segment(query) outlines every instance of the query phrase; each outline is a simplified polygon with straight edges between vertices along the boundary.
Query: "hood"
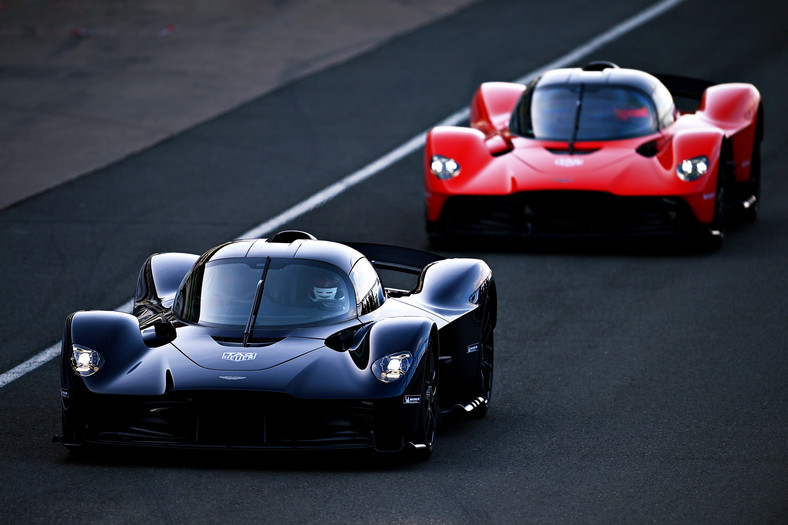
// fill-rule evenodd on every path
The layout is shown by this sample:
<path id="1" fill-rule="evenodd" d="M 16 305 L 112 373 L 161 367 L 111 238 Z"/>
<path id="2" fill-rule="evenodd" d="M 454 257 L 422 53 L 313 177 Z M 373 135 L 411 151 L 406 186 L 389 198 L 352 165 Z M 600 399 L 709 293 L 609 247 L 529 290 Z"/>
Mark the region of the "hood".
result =
<path id="1" fill-rule="evenodd" d="M 267 338 L 255 336 L 248 346 L 243 346 L 237 333 L 231 336 L 194 327 L 184 327 L 178 330 L 178 336 L 172 344 L 187 358 L 202 368 L 213 370 L 230 371 L 252 371 L 268 369 L 322 348 L 325 340 L 311 337 L 300 337 L 291 335 Z"/>
<path id="2" fill-rule="evenodd" d="M 556 149 L 539 146 L 516 150 L 511 153 L 518 161 L 528 167 L 527 171 L 520 171 L 525 179 L 514 181 L 519 185 L 530 186 L 536 181 L 542 181 L 553 188 L 557 183 L 585 189 L 596 189 L 600 187 L 608 187 L 623 172 L 628 172 L 633 164 L 641 164 L 649 162 L 635 152 L 636 146 L 627 141 L 619 147 L 614 147 L 609 144 L 599 149 L 577 150 L 571 155 L 566 148 Z"/>

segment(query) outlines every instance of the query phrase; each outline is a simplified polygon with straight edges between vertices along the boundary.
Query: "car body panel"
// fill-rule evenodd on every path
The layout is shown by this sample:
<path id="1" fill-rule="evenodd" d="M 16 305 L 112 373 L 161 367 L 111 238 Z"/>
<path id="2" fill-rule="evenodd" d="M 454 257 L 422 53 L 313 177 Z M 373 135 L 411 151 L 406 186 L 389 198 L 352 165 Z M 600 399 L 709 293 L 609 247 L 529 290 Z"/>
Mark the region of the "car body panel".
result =
<path id="1" fill-rule="evenodd" d="M 636 198 L 657 206 L 659 196 L 668 199 L 673 208 L 683 208 L 683 221 L 708 230 L 714 220 L 715 200 L 719 173 L 728 169 L 725 184 L 737 185 L 738 193 L 729 192 L 727 206 L 734 207 L 752 199 L 747 185 L 759 183 L 749 169 L 763 134 L 763 112 L 760 94 L 754 86 L 744 83 L 714 84 L 676 76 L 653 76 L 637 71 L 614 67 L 605 67 L 601 70 L 564 69 L 551 71 L 527 85 L 501 82 L 483 83 L 475 93 L 471 102 L 470 127 L 438 126 L 428 132 L 425 143 L 424 178 L 427 229 L 432 239 L 455 231 L 471 234 L 477 225 L 477 232 L 486 235 L 508 235 L 518 230 L 525 237 L 540 235 L 538 222 L 529 220 L 522 212 L 546 194 L 548 207 L 559 206 L 561 194 L 570 198 L 569 209 L 585 195 L 594 200 L 588 206 L 589 215 L 602 203 L 610 202 L 625 207 L 625 198 Z M 538 89 L 544 90 L 573 83 L 624 88 L 651 95 L 660 126 L 649 133 L 617 139 L 568 141 L 524 136 L 509 127 L 516 123 L 518 107 Z M 706 174 L 696 180 L 684 181 L 676 173 L 677 167 L 685 160 L 702 156 L 708 158 Z M 460 172 L 453 177 L 437 178 L 431 170 L 434 155 L 456 161 Z M 696 107 L 681 110 L 668 97 L 672 96 L 692 99 Z M 504 219 L 494 208 L 511 205 L 511 214 Z M 670 102 L 673 115 L 659 116 L 666 101 Z M 498 220 L 520 223 L 496 231 Z M 511 196 L 507 201 L 484 199 L 491 197 Z M 474 212 L 476 206 L 485 208 L 484 212 Z M 623 112 L 622 120 L 630 119 L 629 114 Z M 592 233 L 581 228 L 578 233 Z"/>
<path id="2" fill-rule="evenodd" d="M 374 245 L 358 245 L 365 249 L 387 254 L 387 261 L 374 260 L 375 264 L 413 273 L 418 283 L 411 290 L 391 289 L 383 302 L 372 307 L 359 298 L 359 314 L 345 319 L 289 326 L 256 326 L 248 335 L 242 326 L 195 323 L 182 316 L 182 305 L 207 266 L 271 257 L 335 264 L 352 279 L 359 264 L 370 264 L 363 253 L 343 244 L 307 239 L 280 242 L 262 239 L 236 241 L 213 248 L 201 256 L 178 253 L 154 254 L 141 267 L 133 314 L 102 311 L 78 311 L 67 317 L 61 360 L 61 393 L 64 417 L 64 443 L 71 448 L 97 444 L 194 447 L 239 446 L 243 448 L 316 447 L 368 447 L 395 452 L 420 441 L 412 436 L 423 433 L 426 394 L 431 399 L 435 385 L 422 392 L 431 359 L 442 360 L 447 388 L 440 401 L 446 412 L 465 405 L 478 394 L 467 390 L 480 372 L 478 347 L 482 337 L 481 310 L 495 309 L 488 292 L 493 285 L 491 269 L 479 259 L 447 259 L 425 252 Z M 407 352 L 412 363 L 397 381 L 383 382 L 373 370 L 381 358 Z M 221 426 L 206 430 L 207 421 L 235 427 L 218 415 L 229 402 L 238 415 L 249 409 L 248 417 L 261 419 L 256 423 L 239 423 L 245 430 L 232 431 L 225 441 Z M 75 373 L 74 348 L 100 355 L 96 372 L 89 375 Z M 258 410 L 242 401 L 246 396 L 260 404 Z M 303 422 L 304 412 L 315 419 L 314 425 Z M 273 432 L 280 425 L 283 433 Z"/>

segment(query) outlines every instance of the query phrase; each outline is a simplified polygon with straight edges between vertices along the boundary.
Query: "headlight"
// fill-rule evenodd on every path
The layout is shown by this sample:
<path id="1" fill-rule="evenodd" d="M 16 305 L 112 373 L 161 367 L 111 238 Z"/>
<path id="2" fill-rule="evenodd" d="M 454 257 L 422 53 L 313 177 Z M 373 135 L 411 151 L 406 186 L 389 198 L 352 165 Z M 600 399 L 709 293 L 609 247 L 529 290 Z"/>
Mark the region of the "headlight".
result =
<path id="1" fill-rule="evenodd" d="M 686 159 L 680 162 L 677 168 L 677 173 L 680 179 L 688 182 L 693 181 L 698 179 L 707 173 L 709 166 L 709 159 L 705 156 L 700 156 L 689 159 Z"/>
<path id="2" fill-rule="evenodd" d="M 430 169 L 433 175 L 442 180 L 447 180 L 456 177 L 460 172 L 460 165 L 453 159 L 437 155 L 433 155 L 430 164 Z"/>
<path id="3" fill-rule="evenodd" d="M 387 383 L 397 381 L 406 374 L 412 363 L 412 353 L 405 351 L 387 355 L 375 361 L 372 366 L 372 370 L 375 376 L 381 381 Z"/>
<path id="4" fill-rule="evenodd" d="M 98 371 L 103 364 L 104 360 L 100 353 L 89 348 L 78 345 L 72 345 L 71 366 L 75 373 L 81 376 L 86 377 L 92 375 Z"/>

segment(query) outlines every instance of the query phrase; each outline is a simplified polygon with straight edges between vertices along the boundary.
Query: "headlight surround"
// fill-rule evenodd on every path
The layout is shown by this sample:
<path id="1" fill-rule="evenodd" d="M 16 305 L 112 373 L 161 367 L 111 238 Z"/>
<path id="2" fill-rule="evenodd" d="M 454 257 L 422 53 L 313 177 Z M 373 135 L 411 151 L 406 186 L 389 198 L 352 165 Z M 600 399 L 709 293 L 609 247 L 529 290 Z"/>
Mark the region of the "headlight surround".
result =
<path id="1" fill-rule="evenodd" d="M 413 357 L 411 353 L 406 351 L 389 354 L 378 359 L 372 364 L 372 371 L 377 379 L 385 383 L 390 383 L 398 380 L 406 375 L 413 362 Z"/>
<path id="2" fill-rule="evenodd" d="M 74 344 L 72 347 L 71 362 L 72 370 L 78 375 L 84 377 L 90 376 L 96 373 L 104 363 L 104 358 L 100 353 L 92 349 L 79 345 Z"/>
<path id="3" fill-rule="evenodd" d="M 682 160 L 679 164 L 676 170 L 680 179 L 687 182 L 695 181 L 703 176 L 708 172 L 709 166 L 709 159 L 705 155 Z"/>
<path id="4" fill-rule="evenodd" d="M 430 161 L 430 170 L 435 177 L 441 180 L 447 180 L 458 176 L 461 170 L 459 163 L 453 159 L 439 155 L 433 155 Z"/>

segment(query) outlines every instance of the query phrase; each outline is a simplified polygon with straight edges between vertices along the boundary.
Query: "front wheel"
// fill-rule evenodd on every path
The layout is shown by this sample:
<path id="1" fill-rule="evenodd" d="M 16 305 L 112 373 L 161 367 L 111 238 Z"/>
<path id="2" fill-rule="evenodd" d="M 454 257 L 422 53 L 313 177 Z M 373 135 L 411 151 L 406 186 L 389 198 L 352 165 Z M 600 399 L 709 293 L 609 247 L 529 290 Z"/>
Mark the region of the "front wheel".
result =
<path id="1" fill-rule="evenodd" d="M 756 141 L 753 147 L 753 150 L 750 167 L 750 179 L 745 185 L 745 189 L 743 198 L 742 221 L 746 223 L 751 223 L 756 221 L 760 202 L 761 186 L 761 166 L 760 143 Z"/>
<path id="2" fill-rule="evenodd" d="M 433 452 L 437 430 L 437 420 L 439 409 L 437 402 L 438 373 L 437 358 L 437 353 L 431 340 L 424 356 L 425 361 L 422 381 L 420 410 L 417 430 L 413 444 L 413 455 L 415 459 L 422 461 L 428 459 Z"/>
<path id="3" fill-rule="evenodd" d="M 476 395 L 477 399 L 482 399 L 481 403 L 472 410 L 469 414 L 471 418 L 480 418 L 485 417 L 489 409 L 492 394 L 494 365 L 494 337 L 495 315 L 493 307 L 496 303 L 495 296 L 487 298 L 482 329 L 479 353 L 478 374 L 477 378 Z M 495 293 L 493 289 L 490 293 Z"/>
<path id="4" fill-rule="evenodd" d="M 715 195 L 713 218 L 708 230 L 702 233 L 701 244 L 701 249 L 705 251 L 718 251 L 721 247 L 726 233 L 728 218 L 727 202 L 728 198 L 728 155 L 721 155 L 719 163 L 718 174 Z"/>

